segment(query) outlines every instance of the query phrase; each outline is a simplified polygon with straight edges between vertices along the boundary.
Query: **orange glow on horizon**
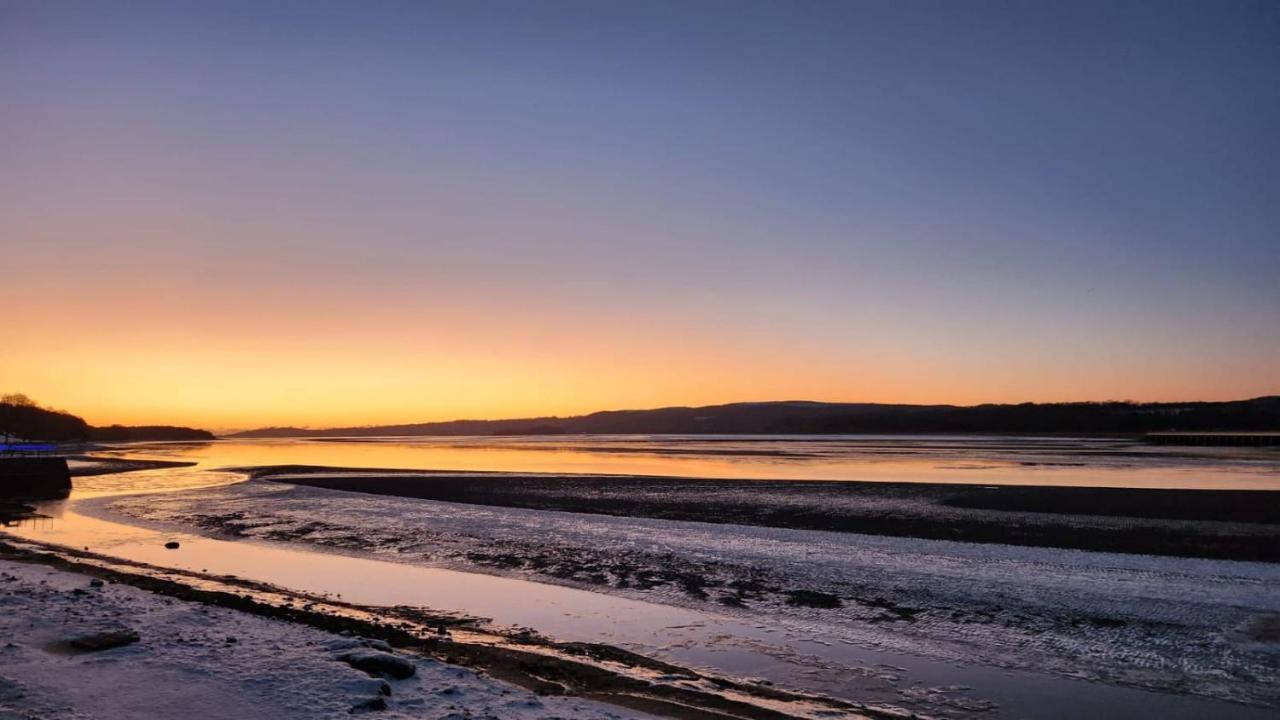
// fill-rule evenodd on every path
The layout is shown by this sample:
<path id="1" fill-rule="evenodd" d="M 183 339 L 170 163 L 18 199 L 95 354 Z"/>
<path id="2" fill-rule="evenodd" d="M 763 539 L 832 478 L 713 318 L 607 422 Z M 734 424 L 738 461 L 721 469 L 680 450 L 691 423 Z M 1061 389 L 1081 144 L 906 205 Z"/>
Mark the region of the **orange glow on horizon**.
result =
<path id="1" fill-rule="evenodd" d="M 44 405 L 67 409 L 94 424 L 177 424 L 223 431 L 277 425 L 324 427 L 580 414 L 604 410 L 771 400 L 976 404 L 982 402 L 1236 399 L 1278 392 L 1265 365 L 1265 353 L 1230 358 L 1234 366 L 1218 373 L 1212 359 L 1189 351 L 1154 373 L 1146 353 L 1118 356 L 1108 345 L 1082 346 L 1047 335 L 1041 345 L 1012 352 L 991 350 L 987 341 L 966 342 L 944 331 L 908 326 L 885 340 L 871 323 L 775 319 L 696 311 L 673 312 L 668 308 L 584 308 L 549 297 L 532 304 L 502 293 L 457 303 L 447 296 L 406 298 L 402 290 L 350 295 L 339 302 L 318 289 L 300 288 L 292 298 L 276 287 L 250 285 L 223 297 L 217 288 L 190 286 L 132 271 L 125 279 L 84 276 L 44 290 L 54 300 L 10 320 L 0 364 L 0 391 L 26 393 Z"/>
<path id="2" fill-rule="evenodd" d="M 825 352 L 816 344 L 752 342 L 750 337 L 699 336 L 690 328 L 665 328 L 665 336 L 633 334 L 606 318 L 587 323 L 584 317 L 542 320 L 535 329 L 524 324 L 440 322 L 406 334 L 411 318 L 385 312 L 376 323 L 357 324 L 353 317 L 318 319 L 272 317 L 257 328 L 233 322 L 223 329 L 173 316 L 147 328 L 87 319 L 82 327 L 28 328 L 20 343 L 0 361 L 5 391 L 23 391 L 45 405 L 64 408 L 96 424 L 179 424 L 223 431 L 277 425 L 324 427 L 580 414 L 602 410 L 790 399 L 862 402 L 951 403 L 1124 399 L 1151 400 L 1234 399 L 1263 394 L 1231 378 L 1193 388 L 1131 368 L 1080 364 L 1048 380 L 1033 366 L 906 349 L 893 353 Z"/>
<path id="3" fill-rule="evenodd" d="M 533 251 L 458 250 L 448 258 L 398 258 L 387 250 L 341 241 L 359 234 L 354 228 L 335 229 L 327 254 L 311 250 L 304 228 L 270 225 L 246 229 L 215 218 L 177 213 L 182 198 L 131 205 L 50 211 L 4 256 L 17 268 L 0 287 L 0 307 L 9 307 L 0 354 L 0 392 L 24 392 L 43 404 L 72 411 L 94 424 L 176 424 L 224 430 L 280 425 L 323 427 L 579 414 L 602 410 L 790 399 L 860 402 L 973 404 L 985 402 L 1100 400 L 1221 400 L 1279 393 L 1273 338 L 1229 328 L 1188 337 L 1170 318 L 1159 324 L 1122 305 L 1083 312 L 1075 295 L 1013 303 L 963 285 L 876 286 L 865 277 L 854 300 L 846 297 L 846 278 L 835 274 L 824 283 L 794 282 L 785 294 L 769 295 L 770 280 L 722 272 L 717 264 L 690 268 L 677 253 L 639 276 L 627 276 L 612 259 L 599 269 L 560 268 Z M 221 237 L 266 232 L 274 242 L 256 249 L 222 247 Z M 1268 322 L 1261 311 L 1257 318 L 1240 317 L 1240 327 Z M 24 206 L 46 202 L 34 195 L 17 198 Z"/>

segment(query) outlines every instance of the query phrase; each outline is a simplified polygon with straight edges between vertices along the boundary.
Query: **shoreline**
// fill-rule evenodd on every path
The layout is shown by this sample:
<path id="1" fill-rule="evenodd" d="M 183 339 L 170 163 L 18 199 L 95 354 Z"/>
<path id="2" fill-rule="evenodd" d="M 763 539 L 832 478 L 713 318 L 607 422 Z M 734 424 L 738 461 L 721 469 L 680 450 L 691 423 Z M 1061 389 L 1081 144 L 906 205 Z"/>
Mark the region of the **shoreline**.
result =
<path id="1" fill-rule="evenodd" d="M 133 459 L 87 454 L 63 456 L 67 459 L 71 477 L 87 477 L 157 469 L 185 467 L 195 467 L 198 463 L 191 461 L 173 461 L 149 459 Z"/>
<path id="2" fill-rule="evenodd" d="M 359 469 L 295 465 L 228 468 L 220 465 L 204 471 L 221 477 L 219 483 L 180 493 L 125 492 L 133 483 L 93 484 L 94 506 L 110 507 L 119 522 L 199 535 L 301 546 L 361 559 L 381 559 L 507 577 L 712 612 L 717 607 L 746 624 L 756 614 L 823 628 L 811 641 L 826 646 L 847 642 L 895 652 L 1017 671 L 1034 669 L 1058 680 L 1081 678 L 1106 698 L 1114 686 L 1181 696 L 1176 663 L 1180 657 L 1228 673 L 1220 678 L 1198 671 L 1186 697 L 1274 707 L 1275 697 L 1239 684 L 1245 673 L 1271 674 L 1273 663 L 1240 655 L 1220 642 L 1189 654 L 1201 631 L 1227 632 L 1231 643 L 1246 642 L 1238 604 L 1263 613 L 1249 622 L 1273 622 L 1275 604 L 1240 592 L 1251 576 L 1273 585 L 1275 565 L 1191 564 L 1136 555 L 1087 558 L 998 543 L 974 545 L 833 531 L 796 530 L 751 520 L 742 493 L 774 495 L 762 502 L 808 522 L 866 507 L 887 521 L 904 513 L 935 522 L 986 522 L 995 532 L 1009 518 L 1036 520 L 1031 530 L 1063 525 L 1082 535 L 1129 517 L 1025 511 L 1054 493 L 1115 494 L 1116 489 L 961 484 L 694 479 L 656 476 Z M 484 613 L 570 640 L 622 645 L 662 659 L 669 666 L 713 667 L 736 678 L 761 676 L 800 693 L 830 694 L 849 702 L 894 702 L 894 698 L 847 689 L 835 675 L 807 681 L 703 661 L 697 654 L 665 652 L 667 640 L 631 645 L 624 636 L 563 627 L 500 610 L 493 604 L 445 601 L 426 585 L 407 594 L 393 589 L 411 582 L 403 577 L 370 594 L 345 581 L 313 583 L 282 568 L 282 574 L 250 572 L 254 580 L 316 593 L 337 592 L 380 607 L 408 601 L 463 614 Z M 348 483 L 380 478 L 402 483 L 463 485 L 490 498 L 397 502 L 403 494 L 349 492 L 311 484 L 336 478 Z M 201 554 L 202 542 L 179 536 L 188 559 L 178 567 L 240 573 L 251 566 Z M 129 553 L 110 552 L 168 574 L 169 557 L 159 540 Z M 1266 491 L 1120 491 L 1134 496 L 1256 498 Z M 1233 524 L 1224 520 L 1146 518 L 1141 523 L 1205 530 Z M 1200 575 L 1211 584 L 1195 606 L 1158 600 L 1185 596 L 1178 589 Z M 1267 521 L 1267 503 L 1228 503 L 1220 508 L 1196 502 L 1200 513 L 1248 511 Z M 618 499 L 686 515 L 686 519 L 628 513 Z M 727 506 L 744 515 L 713 522 L 686 514 L 694 510 L 717 512 Z M 1043 645 L 1090 662 L 1077 666 L 1039 656 Z M 559 503 L 617 504 L 610 510 L 563 511 Z M 56 533 L 18 536 L 77 547 L 94 542 L 56 539 Z M 1128 655 L 1157 663 L 1151 670 L 1124 669 Z M 1013 500 L 993 510 L 990 492 Z M 815 658 L 846 658 L 814 647 Z M 993 680 L 957 680 L 978 689 Z M 365 577 L 354 567 L 335 576 Z M 971 648 L 965 644 L 977 635 L 989 639 Z M 190 481 L 200 470 L 172 473 Z M 1076 590 L 1054 584 L 1074 577 Z M 56 525 L 61 510 L 47 514 Z M 1277 529 L 1263 521 L 1261 533 Z"/>
<path id="3" fill-rule="evenodd" d="M 93 498 L 91 505 L 163 534 L 120 557 L 169 567 L 163 532 L 178 532 L 186 559 L 179 567 L 243 573 L 237 550 L 203 546 L 242 537 L 276 555 L 293 543 L 353 559 L 387 560 L 509 577 L 711 612 L 736 597 L 748 607 L 723 607 L 750 639 L 751 618 L 760 612 L 802 633 L 794 638 L 818 664 L 798 663 L 780 678 L 768 670 L 709 664 L 736 677 L 767 677 L 779 686 L 853 701 L 913 705 L 930 686 L 877 686 L 870 694 L 849 685 L 848 670 L 859 673 L 876 661 L 895 676 L 905 666 L 939 688 L 972 687 L 983 701 L 994 682 L 998 704 L 1025 702 L 999 673 L 1036 671 L 1019 681 L 1080 711 L 1104 700 L 1120 704 L 1228 702 L 1222 710 L 1275 703 L 1275 697 L 1202 673 L 1182 679 L 1175 665 L 1162 670 L 1123 669 L 1129 652 L 1162 666 L 1185 655 L 1180 648 L 1206 631 L 1234 631 L 1240 614 L 1222 603 L 1270 610 L 1275 604 L 1234 600 L 1220 581 L 1274 578 L 1273 566 L 1185 565 L 1139 556 L 1061 556 L 997 546 L 750 528 L 594 516 L 465 506 L 427 501 L 400 504 L 396 499 L 265 482 L 237 482 L 178 493 L 144 493 Z M 677 664 L 708 667 L 702 655 L 663 650 L 674 638 L 663 632 L 651 639 L 546 623 L 540 613 L 509 613 L 502 601 L 476 604 L 452 590 L 454 579 L 406 578 L 394 570 L 369 588 L 340 578 L 366 577 L 363 569 L 321 562 L 335 582 L 312 583 L 296 572 L 249 572 L 255 580 L 347 596 L 385 607 L 407 602 L 469 614 L 482 613 L 570 640 L 618 643 Z M 1268 665 L 1248 667 L 1259 660 L 1219 654 L 1219 648 L 1197 655 L 1194 662 L 1238 676 L 1245 671 L 1269 675 Z M 1178 597 L 1182 574 L 1211 582 L 1199 608 L 1155 601 L 1160 597 Z M 860 659 L 863 649 L 931 658 L 939 667 L 927 670 L 903 658 Z M 37 533 L 20 536 L 77 548 L 94 542 Z M 1036 649 L 1044 643 L 1069 660 L 1051 662 Z M 1051 577 L 1079 578 L 1076 591 L 1057 587 Z M 833 593 L 842 609 L 807 604 Z M 806 568 L 788 576 L 789 552 Z M 1134 607 L 1125 598 L 1150 594 L 1151 601 Z M 802 592 L 790 603 L 786 589 L 818 591 L 823 597 Z M 993 593 L 1004 599 L 995 607 L 980 598 Z M 1022 704 L 1023 716 L 1040 717 L 1040 710 Z M 960 664 L 960 675 L 947 678 L 949 662 Z M 1075 678 L 1087 683 L 1078 689 L 1059 686 Z M 1128 584 L 1158 580 L 1163 579 L 1144 591 Z M 929 578 L 939 571 L 951 579 L 940 585 Z M 1027 648 L 1013 655 L 997 651 L 1002 647 Z M 338 523 L 315 523 L 315 512 Z M 674 629 L 682 644 L 693 634 Z M 1254 717 L 1242 709 L 1222 716 Z M 609 545 L 599 533 L 624 539 Z M 991 639 L 975 646 L 966 643 L 978 636 Z M 961 669 L 976 662 L 990 671 Z M 1155 692 L 1142 701 L 1131 692 Z M 648 536 L 658 543 L 647 556 Z M 1175 633 L 1170 621 L 1188 626 Z M 716 548 L 739 550 L 705 555 Z M 1045 717 L 1075 717 L 1051 711 Z"/>
<path id="4" fill-rule="evenodd" d="M 839 648 L 844 647 L 835 637 L 827 636 L 825 641 L 812 638 L 837 653 L 830 656 L 809 642 L 805 652 L 818 652 L 824 659 L 816 658 L 814 669 L 835 661 L 831 680 L 840 683 L 831 689 L 808 683 L 793 684 L 792 679 L 784 682 L 766 672 L 727 668 L 698 671 L 699 676 L 710 679 L 706 688 L 718 694 L 737 687 L 749 689 L 752 701 L 765 702 L 776 711 L 778 702 L 774 687 L 785 687 L 798 692 L 782 694 L 799 698 L 806 705 L 815 699 L 838 697 L 837 702 L 862 708 L 858 717 L 992 717 L 1042 717 L 1067 720 L 1095 709 L 1159 707 L 1171 718 L 1196 718 L 1208 713 L 1242 720 L 1269 717 L 1275 698 L 1247 700 L 1240 696 L 1205 694 L 1203 690 L 1183 692 L 1172 686 L 1162 688 L 1119 678 L 1105 671 L 1096 676 L 1027 668 L 1020 669 L 1000 663 L 983 670 L 982 665 L 971 667 L 977 658 L 957 656 L 952 660 L 960 674 L 947 677 L 952 671 L 943 670 L 943 676 L 936 673 L 946 661 L 933 670 L 920 666 L 908 655 L 900 657 L 882 655 L 878 658 L 849 661 Z M 542 623 L 526 619 L 507 625 L 475 617 L 476 608 L 469 604 L 437 603 L 427 596 L 399 593 L 404 599 L 375 600 L 366 593 L 344 587 L 281 592 L 270 574 L 255 573 L 250 579 L 224 573 L 241 572 L 234 563 L 219 563 L 216 570 L 195 572 L 202 564 L 187 563 L 176 569 L 168 565 L 149 564 L 169 555 L 163 550 L 147 554 L 148 558 L 80 552 L 65 545 L 14 537 L 18 545 L 31 545 L 61 554 L 66 552 L 76 564 L 105 562 L 112 565 L 123 562 L 129 575 L 157 573 L 160 579 L 198 585 L 197 590 L 208 590 L 205 584 L 232 581 L 231 600 L 237 603 L 246 598 L 260 602 L 264 606 L 252 612 L 289 621 L 297 610 L 320 613 L 321 629 L 353 632 L 381 639 L 370 631 L 348 629 L 343 618 L 327 617 L 336 604 L 345 612 L 373 611 L 377 623 L 397 632 L 404 630 L 404 622 L 426 625 L 423 634 L 432 639 L 436 638 L 440 624 L 448 624 L 452 640 L 463 636 L 497 636 L 513 641 L 514 650 L 543 652 L 546 638 L 528 627 L 543 629 Z M 680 673 L 662 671 L 683 667 L 708 667 L 705 660 L 697 655 L 673 655 L 643 641 L 633 647 L 634 642 L 611 632 L 598 636 L 574 632 L 569 634 L 566 642 L 548 644 L 567 650 L 571 660 L 595 663 L 591 657 L 583 658 L 582 653 L 595 654 L 611 673 L 619 670 L 613 650 L 619 645 L 643 652 L 643 657 L 628 653 L 624 663 L 642 662 L 641 671 L 651 667 L 658 675 L 658 682 L 687 685 Z M 877 689 L 878 679 L 868 687 L 860 679 L 867 670 L 886 673 L 891 686 Z M 1074 711 L 1046 708 L 1029 701 L 1028 692 L 1037 697 L 1057 698 L 1059 704 Z M 671 717 L 724 720 L 725 715 L 695 715 L 671 715 Z M 816 717 L 810 713 L 766 715 L 770 718 Z M 506 616 L 501 610 L 479 608 L 481 612 L 496 618 Z M 179 532 L 184 553 L 190 539 L 198 545 L 204 540 L 185 537 Z M 593 697 L 584 686 L 569 690 L 583 697 Z M 672 629 L 680 636 L 663 642 L 685 642 L 685 631 Z M 886 649 L 872 643 L 872 658 Z M 150 539 L 158 549 L 165 536 L 161 535 Z M 644 657 L 660 659 L 658 666 L 644 662 Z M 177 587 L 178 597 L 186 597 L 188 590 Z M 341 602 L 348 595 L 353 598 L 365 597 L 354 602 Z M 884 715 L 868 715 L 867 710 L 883 711 Z M 559 673 L 559 664 L 553 664 L 550 672 Z M 422 603 L 432 608 L 454 608 L 443 610 L 427 610 Z M 551 637 L 564 637 L 552 628 Z M 224 604 L 214 596 L 211 605 Z M 566 679 L 557 675 L 548 679 L 558 681 Z M 897 684 L 898 675 L 903 676 L 904 684 Z M 414 603 L 412 608 L 399 604 L 405 602 Z M 263 593 L 272 596 L 265 600 L 259 598 Z M 862 651 L 856 649 L 854 657 L 860 656 Z M 290 583 L 290 587 L 307 587 Z M 767 677 L 773 684 L 761 681 Z M 827 714 L 822 717 L 844 717 Z"/>
<path id="5" fill-rule="evenodd" d="M 543 696 L 573 696 L 679 720 L 802 720 L 817 711 L 828 717 L 898 718 L 901 710 L 782 690 L 690 669 L 601 643 L 555 642 L 527 630 L 494 628 L 478 618 L 401 606 L 388 608 L 358 605 L 231 576 L 219 576 L 146 564 L 28 540 L 0 539 L 0 560 L 40 565 L 141 589 L 158 595 L 220 607 L 336 633 L 381 641 L 401 652 L 471 669 Z"/>
<path id="6" fill-rule="evenodd" d="M 1141 689 L 1274 706 L 1276 697 L 1247 679 L 1274 676 L 1275 665 L 1266 648 L 1250 646 L 1242 628 L 1276 616 L 1276 564 L 1203 561 L 926 540 L 463 505 L 253 481 L 186 493 L 103 501 L 129 521 L 227 541 L 241 539 L 274 547 L 312 548 L 352 559 L 364 558 L 526 580 L 697 611 L 722 612 L 747 626 L 756 621 L 800 630 L 806 655 L 846 661 L 842 644 L 954 662 Z M 514 620 L 502 601 L 480 609 L 454 596 L 442 606 Z M 844 685 L 848 680 L 820 669 L 812 679 L 821 693 Z M 358 590 L 368 601 L 392 605 L 399 590 Z M 778 684 L 810 690 L 809 676 L 797 672 Z M 993 681 L 959 678 L 941 682 L 982 688 Z M 543 619 L 513 621 L 561 634 Z M 697 656 L 667 658 L 702 665 Z M 646 638 L 639 647 L 665 647 Z M 440 594 L 424 587 L 423 599 Z M 898 659 L 881 661 L 915 667 Z"/>
<path id="7" fill-rule="evenodd" d="M 0 630 L 8 640 L 0 651 L 0 715 L 36 720 L 111 717 L 162 720 L 191 715 L 241 720 L 306 720 L 376 712 L 389 720 L 420 718 L 424 707 L 452 717 L 500 717 L 512 720 L 537 720 L 552 715 L 570 720 L 640 720 L 651 717 L 580 697 L 540 695 L 471 669 L 396 650 L 383 641 L 348 633 L 336 633 L 283 619 L 250 614 L 216 604 L 162 594 L 81 570 L 0 557 Z"/>

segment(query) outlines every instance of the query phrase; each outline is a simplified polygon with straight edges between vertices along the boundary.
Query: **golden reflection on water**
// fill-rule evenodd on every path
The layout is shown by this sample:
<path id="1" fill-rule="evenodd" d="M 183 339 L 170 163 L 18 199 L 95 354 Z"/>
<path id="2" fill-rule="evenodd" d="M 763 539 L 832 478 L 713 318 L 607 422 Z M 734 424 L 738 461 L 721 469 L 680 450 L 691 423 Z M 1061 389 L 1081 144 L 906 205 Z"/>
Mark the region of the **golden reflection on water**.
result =
<path id="1" fill-rule="evenodd" d="M 200 469 L 278 465 L 307 465 L 361 468 L 515 472 L 634 474 L 707 478 L 814 480 L 1194 488 L 1280 489 L 1280 454 L 1188 456 L 1155 448 L 1135 450 L 1116 441 L 1016 439 L 856 439 L 847 441 L 791 439 L 728 440 L 724 439 L 628 437 L 572 438 L 424 438 L 365 440 L 226 440 L 204 443 L 162 443 L 120 447 L 125 455 L 197 462 Z"/>

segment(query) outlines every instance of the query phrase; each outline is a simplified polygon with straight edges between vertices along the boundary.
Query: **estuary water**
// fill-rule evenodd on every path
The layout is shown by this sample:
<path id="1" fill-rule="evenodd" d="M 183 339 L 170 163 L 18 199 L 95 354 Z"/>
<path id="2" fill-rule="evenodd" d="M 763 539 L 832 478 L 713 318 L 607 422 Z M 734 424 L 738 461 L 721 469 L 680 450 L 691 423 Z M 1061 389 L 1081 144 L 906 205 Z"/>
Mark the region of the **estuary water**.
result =
<path id="1" fill-rule="evenodd" d="M 1156 446 L 1130 438 L 973 436 L 686 436 L 628 435 L 618 436 L 443 437 L 250 440 L 223 440 L 201 443 L 153 443 L 124 446 L 118 452 L 132 456 L 195 462 L 203 469 L 292 464 L 354 468 L 650 475 L 701 478 L 949 483 L 1149 488 L 1280 490 L 1280 452 L 1275 448 L 1197 448 Z"/>
<path id="2" fill-rule="evenodd" d="M 488 617 L 498 624 L 527 626 L 557 639 L 610 643 L 679 663 L 847 699 L 899 706 L 940 717 L 1055 718 L 1127 716 L 1261 718 L 1275 710 L 1223 699 L 1249 696 L 1247 684 L 1217 683 L 1215 666 L 1205 667 L 1204 697 L 1135 687 L 1128 676 L 1100 676 L 1090 667 L 1046 674 L 1014 653 L 994 664 L 945 635 L 892 626 L 830 622 L 819 611 L 761 615 L 538 581 L 533 577 L 449 566 L 393 552 L 348 551 L 252 534 L 232 540 L 191 520 L 215 506 L 242 516 L 249 508 L 279 508 L 349 521 L 358 533 L 386 530 L 385 518 L 461 517 L 459 528 L 522 520 L 559 532 L 614 532 L 631 544 L 647 533 L 684 542 L 724 539 L 725 559 L 746 558 L 769 542 L 826 554 L 823 563 L 845 555 L 869 568 L 891 568 L 896 583 L 913 582 L 922 567 L 943 586 L 996 587 L 1012 618 L 1041 603 L 1064 606 L 1091 592 L 1089 609 L 1153 606 L 1156 597 L 1217 585 L 1222 595 L 1169 609 L 1210 617 L 1280 612 L 1280 569 L 1266 564 L 1155 558 L 927 541 L 738 528 L 501 509 L 473 511 L 470 506 L 247 482 L 240 468 L 270 465 L 537 473 L 584 473 L 746 479 L 1061 485 L 1150 488 L 1280 490 L 1280 455 L 1260 449 L 1154 447 L 1126 439 L 975 437 L 856 437 L 557 436 L 551 437 L 231 440 L 197 443 L 150 443 L 103 448 L 95 458 L 182 460 L 196 465 L 76 478 L 71 499 L 41 505 L 43 517 L 5 529 L 12 535 L 157 565 L 227 574 L 373 605 L 415 605 Z M 965 643 L 1012 645 L 1012 636 L 993 623 Z M 1157 658 L 1162 638 L 1152 635 L 1149 648 L 1106 660 L 1117 665 Z M 1057 635 L 1055 642 L 1092 646 L 1118 642 L 1100 634 Z M 1251 671 L 1275 672 L 1274 655 L 1248 655 Z M 163 522 L 136 511 L 151 506 L 181 507 Z M 921 580 L 921 593 L 937 597 L 939 614 L 955 601 Z M 906 650 L 891 638 L 914 632 L 920 641 Z M 1017 606 L 1009 588 L 1029 587 L 1029 601 Z M 180 552 L 162 548 L 169 538 L 181 540 Z"/>

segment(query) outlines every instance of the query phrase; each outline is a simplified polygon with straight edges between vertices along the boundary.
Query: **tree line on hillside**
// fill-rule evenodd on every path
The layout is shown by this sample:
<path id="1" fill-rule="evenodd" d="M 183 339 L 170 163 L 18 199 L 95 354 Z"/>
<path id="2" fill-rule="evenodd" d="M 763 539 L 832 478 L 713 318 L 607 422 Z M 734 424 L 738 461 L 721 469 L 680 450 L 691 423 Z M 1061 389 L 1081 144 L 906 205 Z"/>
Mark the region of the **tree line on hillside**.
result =
<path id="1" fill-rule="evenodd" d="M 18 393 L 0 395 L 0 437 L 5 441 L 18 439 L 66 442 L 87 440 L 90 426 L 81 418 L 61 410 L 45 409 L 25 395 Z"/>
<path id="2" fill-rule="evenodd" d="M 418 435 L 685 434 L 1020 433 L 1093 433 L 1134 434 L 1162 431 L 1243 431 L 1280 430 L 1280 395 L 1240 401 L 1167 403 L 1104 402 L 993 404 L 973 406 L 782 402 L 744 403 L 702 407 L 677 407 L 648 410 L 608 411 L 566 418 L 548 417 L 495 420 L 467 420 L 411 424 L 335 428 L 319 430 L 303 428 L 266 428 L 239 433 L 235 437 L 342 437 Z"/>
<path id="3" fill-rule="evenodd" d="M 0 441 L 27 440 L 66 443 L 93 441 L 120 442 L 150 440 L 211 440 L 215 437 L 207 431 L 179 426 L 121 426 L 93 427 L 81 418 L 65 411 L 42 407 L 26 395 L 18 393 L 0 395 Z"/>
<path id="4" fill-rule="evenodd" d="M 159 425 L 139 426 L 124 426 L 118 425 L 91 427 L 89 440 L 107 442 L 153 441 L 159 440 L 182 441 L 213 440 L 215 436 L 210 432 L 200 429 L 178 426 Z"/>

